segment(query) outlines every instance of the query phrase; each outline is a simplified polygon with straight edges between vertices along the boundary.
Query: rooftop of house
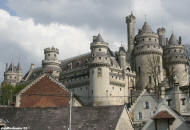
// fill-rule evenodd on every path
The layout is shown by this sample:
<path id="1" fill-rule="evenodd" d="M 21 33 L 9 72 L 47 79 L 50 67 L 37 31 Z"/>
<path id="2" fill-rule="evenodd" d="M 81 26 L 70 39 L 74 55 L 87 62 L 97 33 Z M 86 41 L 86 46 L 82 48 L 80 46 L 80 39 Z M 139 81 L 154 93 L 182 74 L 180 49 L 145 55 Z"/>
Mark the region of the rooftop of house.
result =
<path id="1" fill-rule="evenodd" d="M 175 117 L 174 117 L 166 111 L 160 111 L 160 112 L 156 114 L 156 115 L 151 118 L 153 119 L 175 119 Z"/>
<path id="2" fill-rule="evenodd" d="M 67 129 L 69 124 L 69 107 L 51 108 L 18 108 L 0 107 L 0 115 L 1 119 L 6 120 L 6 125 L 10 127 L 27 127 L 31 129 L 40 130 L 56 129 L 57 130 Z M 115 129 L 118 121 L 124 108 L 124 106 L 105 106 L 103 107 L 73 107 L 72 110 L 72 129 L 86 129 L 90 130 L 92 129 L 96 129 L 101 130 L 99 129 L 110 130 Z"/>

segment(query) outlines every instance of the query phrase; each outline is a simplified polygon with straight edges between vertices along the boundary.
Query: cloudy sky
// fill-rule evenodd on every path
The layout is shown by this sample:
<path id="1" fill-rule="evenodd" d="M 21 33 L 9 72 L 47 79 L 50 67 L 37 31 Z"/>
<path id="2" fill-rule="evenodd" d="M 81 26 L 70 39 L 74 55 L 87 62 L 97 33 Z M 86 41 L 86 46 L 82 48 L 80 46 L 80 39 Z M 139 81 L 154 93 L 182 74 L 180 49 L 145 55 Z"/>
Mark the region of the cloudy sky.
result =
<path id="1" fill-rule="evenodd" d="M 145 19 L 145 15 L 148 22 L 152 27 L 155 32 L 158 27 L 164 26 L 167 30 L 167 36 L 169 36 L 173 30 L 177 36 L 182 36 L 184 43 L 190 44 L 190 0 L 0 0 L 0 69 L 0 81 L 3 81 L 3 73 L 5 68 L 5 64 L 13 61 L 16 65 L 19 60 L 22 65 L 24 74 L 29 68 L 31 63 L 35 63 L 35 66 L 40 66 L 43 58 L 43 48 L 54 46 L 60 49 L 60 60 L 84 53 L 89 52 L 89 45 L 92 40 L 92 36 L 101 33 L 104 40 L 108 42 L 113 50 L 117 50 L 121 43 L 127 46 L 127 34 L 125 21 L 125 17 L 132 11 L 137 18 L 136 29 L 137 31 L 141 27 Z"/>

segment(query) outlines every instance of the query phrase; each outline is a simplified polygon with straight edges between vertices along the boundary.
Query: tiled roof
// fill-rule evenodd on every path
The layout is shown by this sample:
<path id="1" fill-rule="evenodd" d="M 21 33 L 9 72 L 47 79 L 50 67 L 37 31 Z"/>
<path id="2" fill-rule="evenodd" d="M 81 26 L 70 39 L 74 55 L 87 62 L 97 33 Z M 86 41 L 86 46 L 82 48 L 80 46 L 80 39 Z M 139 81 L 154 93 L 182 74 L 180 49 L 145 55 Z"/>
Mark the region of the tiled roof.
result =
<path id="1" fill-rule="evenodd" d="M 0 117 L 3 119 L 8 121 L 7 126 L 12 127 L 27 127 L 32 130 L 66 130 L 68 129 L 69 121 L 69 107 L 62 107 L 60 108 L 0 108 Z M 72 130 L 115 130 L 118 121 L 124 108 L 124 106 L 106 106 L 102 107 L 73 107 L 72 110 Z"/>
<path id="2" fill-rule="evenodd" d="M 64 106 L 68 106 L 69 104 L 69 92 L 67 88 L 60 83 L 49 76 L 47 75 L 43 75 L 31 83 L 26 87 L 19 93 L 20 99 L 20 107 L 53 107 Z"/>
<path id="3" fill-rule="evenodd" d="M 162 111 L 158 113 L 151 119 L 175 119 L 173 116 L 166 111 Z"/>

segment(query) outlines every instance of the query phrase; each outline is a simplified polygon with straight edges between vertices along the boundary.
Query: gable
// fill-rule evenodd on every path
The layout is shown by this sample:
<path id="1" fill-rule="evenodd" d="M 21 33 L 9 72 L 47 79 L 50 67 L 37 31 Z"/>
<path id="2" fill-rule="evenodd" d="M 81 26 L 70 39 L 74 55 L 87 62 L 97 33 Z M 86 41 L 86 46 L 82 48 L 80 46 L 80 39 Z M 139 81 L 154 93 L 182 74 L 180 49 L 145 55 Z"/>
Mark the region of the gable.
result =
<path id="1" fill-rule="evenodd" d="M 161 102 L 158 107 L 156 114 L 153 116 L 151 117 L 154 117 L 158 115 L 159 115 L 160 112 L 164 112 L 164 111 L 168 113 L 170 116 L 168 117 L 173 118 L 173 122 L 170 124 L 170 128 L 172 129 L 179 130 L 184 129 L 182 130 L 187 130 L 189 129 L 186 125 L 184 121 L 184 120 L 181 115 L 180 115 L 174 111 L 169 107 Z M 155 122 L 154 120 L 150 118 L 145 125 L 142 130 L 150 130 L 155 129 Z M 164 119 L 160 119 L 161 123 L 163 123 L 165 122 Z M 163 124 L 159 124 L 161 125 Z"/>
<path id="2" fill-rule="evenodd" d="M 50 77 L 46 75 L 44 75 L 39 78 L 38 78 L 36 82 L 33 82 L 26 87 L 25 89 L 21 91 L 17 97 L 17 103 L 17 107 L 53 107 L 68 106 L 69 104 L 69 91 L 65 88 L 59 84 Z"/>

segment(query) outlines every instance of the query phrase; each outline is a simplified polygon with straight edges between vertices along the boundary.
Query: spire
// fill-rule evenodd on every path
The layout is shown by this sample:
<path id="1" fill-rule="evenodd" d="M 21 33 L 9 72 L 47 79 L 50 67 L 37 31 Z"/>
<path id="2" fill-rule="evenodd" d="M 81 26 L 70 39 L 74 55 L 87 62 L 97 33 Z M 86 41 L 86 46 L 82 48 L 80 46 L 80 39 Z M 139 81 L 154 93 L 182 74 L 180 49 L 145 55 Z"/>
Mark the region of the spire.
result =
<path id="1" fill-rule="evenodd" d="M 10 71 L 14 71 L 14 66 L 12 62 L 11 63 L 8 69 Z"/>
<path id="2" fill-rule="evenodd" d="M 172 33 L 169 40 L 169 45 L 178 45 L 179 44 L 174 34 L 175 33 Z"/>
<path id="3" fill-rule="evenodd" d="M 95 41 L 98 42 L 104 42 L 104 41 L 101 35 L 100 34 L 99 32 L 98 36 L 97 36 Z"/>
<path id="4" fill-rule="evenodd" d="M 17 71 L 21 71 L 21 66 L 19 61 L 16 69 Z"/>
<path id="5" fill-rule="evenodd" d="M 5 71 L 9 70 L 8 69 L 8 63 L 6 63 L 6 66 Z"/>
<path id="6" fill-rule="evenodd" d="M 153 33 L 153 31 L 148 23 L 145 21 L 143 27 L 142 28 L 142 32 L 147 33 Z"/>

